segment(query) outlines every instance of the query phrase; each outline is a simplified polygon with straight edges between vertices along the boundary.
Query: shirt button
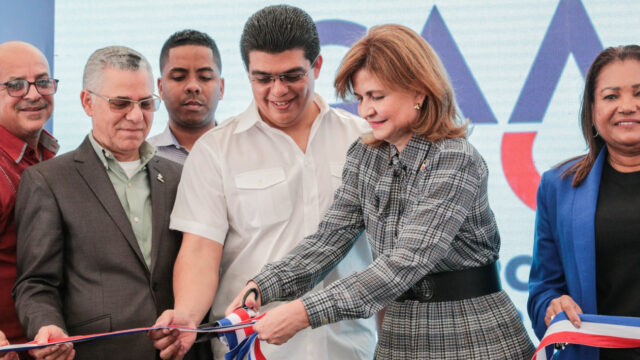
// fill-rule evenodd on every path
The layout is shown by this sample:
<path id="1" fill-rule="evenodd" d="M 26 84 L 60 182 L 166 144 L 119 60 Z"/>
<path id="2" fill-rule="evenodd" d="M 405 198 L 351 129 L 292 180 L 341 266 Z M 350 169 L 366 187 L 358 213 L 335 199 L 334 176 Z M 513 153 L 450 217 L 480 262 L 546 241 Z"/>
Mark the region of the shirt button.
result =
<path id="1" fill-rule="evenodd" d="M 130 188 L 132 187 L 132 184 L 130 182 L 126 185 Z"/>
<path id="2" fill-rule="evenodd" d="M 138 223 L 140 219 L 138 218 L 140 217 L 135 217 L 133 218 L 134 222 Z"/>

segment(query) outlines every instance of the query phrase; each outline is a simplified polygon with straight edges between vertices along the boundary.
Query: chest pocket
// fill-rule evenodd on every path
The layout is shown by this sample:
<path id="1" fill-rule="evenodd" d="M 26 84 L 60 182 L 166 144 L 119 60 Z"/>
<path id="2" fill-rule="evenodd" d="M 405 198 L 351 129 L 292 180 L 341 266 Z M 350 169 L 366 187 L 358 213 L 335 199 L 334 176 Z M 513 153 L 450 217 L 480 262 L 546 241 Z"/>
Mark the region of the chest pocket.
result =
<path id="1" fill-rule="evenodd" d="M 235 182 L 238 192 L 238 199 L 241 203 L 244 215 L 244 221 L 249 225 L 255 227 L 259 227 L 284 221 L 290 218 L 292 211 L 292 202 L 286 180 L 286 174 L 282 168 L 269 168 L 242 173 L 235 175 Z"/>

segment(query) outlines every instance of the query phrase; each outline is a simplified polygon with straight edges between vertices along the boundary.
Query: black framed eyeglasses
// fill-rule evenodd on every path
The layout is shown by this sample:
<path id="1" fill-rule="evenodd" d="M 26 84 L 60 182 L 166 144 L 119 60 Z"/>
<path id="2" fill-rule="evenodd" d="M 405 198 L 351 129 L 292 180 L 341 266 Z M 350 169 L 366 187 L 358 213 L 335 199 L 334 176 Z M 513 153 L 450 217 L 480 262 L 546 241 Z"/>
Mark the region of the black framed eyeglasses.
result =
<path id="1" fill-rule="evenodd" d="M 48 78 L 42 78 L 31 82 L 24 79 L 18 79 L 5 82 L 0 84 L 0 86 L 4 86 L 7 91 L 8 95 L 15 97 L 22 97 L 28 94 L 31 85 L 34 85 L 38 93 L 43 96 L 47 96 L 55 94 L 57 90 L 58 79 Z"/>
<path id="2" fill-rule="evenodd" d="M 305 70 L 287 72 L 279 74 L 270 74 L 266 73 L 262 74 L 253 74 L 249 76 L 251 81 L 262 85 L 267 85 L 279 79 L 282 83 L 287 84 L 293 84 L 299 81 L 305 77 L 314 69 L 317 58 L 312 62 L 310 69 L 303 71 Z"/>
<path id="3" fill-rule="evenodd" d="M 126 113 L 130 112 L 134 108 L 134 104 L 138 104 L 141 110 L 145 112 L 154 112 L 158 110 L 160 106 L 161 100 L 158 96 L 154 94 L 151 97 L 139 100 L 133 100 L 125 98 L 112 98 L 101 95 L 89 90 L 86 90 L 91 94 L 106 100 L 109 104 L 110 109 L 114 112 L 121 113 Z"/>

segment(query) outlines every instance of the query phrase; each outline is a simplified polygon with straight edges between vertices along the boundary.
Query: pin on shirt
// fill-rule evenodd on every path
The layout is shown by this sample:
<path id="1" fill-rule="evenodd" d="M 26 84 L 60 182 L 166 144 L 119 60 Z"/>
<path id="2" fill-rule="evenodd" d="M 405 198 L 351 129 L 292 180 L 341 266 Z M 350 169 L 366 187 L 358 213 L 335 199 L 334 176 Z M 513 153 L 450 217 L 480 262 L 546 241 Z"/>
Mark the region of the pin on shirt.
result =
<path id="1" fill-rule="evenodd" d="M 419 170 L 421 171 L 425 169 L 426 165 L 425 164 L 426 160 L 423 160 L 423 161 L 421 165 Z"/>
<path id="2" fill-rule="evenodd" d="M 157 176 L 157 180 L 162 183 L 164 183 L 164 179 L 162 175 L 162 174 L 159 173 Z"/>

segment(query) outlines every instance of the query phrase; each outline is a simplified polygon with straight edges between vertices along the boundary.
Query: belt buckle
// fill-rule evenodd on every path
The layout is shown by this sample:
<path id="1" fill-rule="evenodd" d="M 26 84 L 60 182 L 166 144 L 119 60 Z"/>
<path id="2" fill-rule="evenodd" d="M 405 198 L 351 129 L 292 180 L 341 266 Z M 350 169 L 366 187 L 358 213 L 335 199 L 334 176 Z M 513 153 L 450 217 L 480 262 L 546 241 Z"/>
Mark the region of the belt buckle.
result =
<path id="1" fill-rule="evenodd" d="M 411 297 L 415 300 L 419 302 L 429 302 L 434 297 L 435 291 L 435 282 L 430 276 L 424 276 L 421 280 L 417 287 L 410 288 Z"/>
<path id="2" fill-rule="evenodd" d="M 431 300 L 434 296 L 435 292 L 435 282 L 431 277 L 427 276 L 423 279 L 423 282 L 427 284 L 426 288 L 432 290 L 427 292 L 426 293 L 422 292 L 419 294 L 417 294 L 420 302 L 427 302 Z"/>

